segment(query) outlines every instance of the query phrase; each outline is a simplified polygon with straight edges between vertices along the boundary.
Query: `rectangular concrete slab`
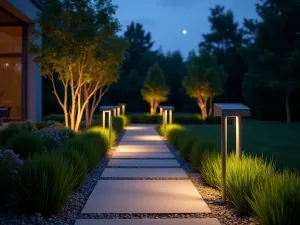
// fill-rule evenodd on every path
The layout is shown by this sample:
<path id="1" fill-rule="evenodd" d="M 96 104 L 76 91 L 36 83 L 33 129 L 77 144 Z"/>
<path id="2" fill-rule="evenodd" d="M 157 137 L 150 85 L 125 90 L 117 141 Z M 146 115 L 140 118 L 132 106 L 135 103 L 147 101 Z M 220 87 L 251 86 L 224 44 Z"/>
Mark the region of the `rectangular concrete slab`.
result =
<path id="1" fill-rule="evenodd" d="M 75 225 L 221 225 L 221 223 L 215 218 L 202 218 L 196 219 L 192 218 L 189 218 L 185 219 L 80 219 L 76 221 Z"/>
<path id="2" fill-rule="evenodd" d="M 161 145 L 166 146 L 166 144 L 162 141 L 124 141 L 121 139 L 122 140 L 118 143 L 121 145 L 121 144 L 128 145 L 154 145 L 152 146 Z"/>
<path id="3" fill-rule="evenodd" d="M 180 167 L 180 165 L 177 160 L 173 159 L 154 160 L 150 160 L 126 159 L 110 159 L 107 166 L 114 167 Z"/>
<path id="4" fill-rule="evenodd" d="M 116 148 L 116 152 L 130 152 L 147 153 L 151 153 L 162 152 L 160 153 L 165 152 L 170 153 L 170 150 L 166 147 L 157 148 L 155 147 L 147 148 L 143 148 L 142 146 L 137 148 L 135 147 L 124 147 L 120 146 Z"/>
<path id="5" fill-rule="evenodd" d="M 207 205 L 193 184 L 190 180 L 100 180 L 97 184 L 84 207 L 81 213 L 207 213 L 211 212 Z"/>
<path id="6" fill-rule="evenodd" d="M 147 153 L 129 152 L 116 152 L 112 155 L 112 159 L 172 159 L 176 157 L 171 153 Z"/>
<path id="7" fill-rule="evenodd" d="M 105 168 L 101 176 L 103 178 L 188 178 L 187 174 L 185 172 L 182 168 Z"/>

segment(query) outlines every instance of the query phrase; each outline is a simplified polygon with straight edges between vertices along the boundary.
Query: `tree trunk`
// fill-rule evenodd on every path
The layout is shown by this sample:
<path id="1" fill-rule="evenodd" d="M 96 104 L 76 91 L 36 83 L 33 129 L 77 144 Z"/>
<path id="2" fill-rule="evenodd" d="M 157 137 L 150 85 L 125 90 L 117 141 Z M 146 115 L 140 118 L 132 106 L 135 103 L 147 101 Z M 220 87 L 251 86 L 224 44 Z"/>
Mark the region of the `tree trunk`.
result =
<path id="1" fill-rule="evenodd" d="M 289 95 L 287 92 L 285 95 L 285 102 L 286 116 L 286 122 L 290 123 L 291 121 L 290 107 L 289 100 Z"/>
<path id="2" fill-rule="evenodd" d="M 201 119 L 204 120 L 207 118 L 207 102 L 208 98 L 206 97 L 198 97 L 197 100 L 198 105 L 201 111 Z"/>
<path id="3" fill-rule="evenodd" d="M 202 106 L 201 108 L 200 106 L 201 111 L 201 115 L 203 116 L 201 116 L 202 120 L 205 120 L 207 117 L 207 107 L 206 106 Z"/>
<path id="4" fill-rule="evenodd" d="M 210 102 L 209 110 L 209 114 L 211 117 L 213 110 L 213 100 L 212 96 L 209 100 Z"/>

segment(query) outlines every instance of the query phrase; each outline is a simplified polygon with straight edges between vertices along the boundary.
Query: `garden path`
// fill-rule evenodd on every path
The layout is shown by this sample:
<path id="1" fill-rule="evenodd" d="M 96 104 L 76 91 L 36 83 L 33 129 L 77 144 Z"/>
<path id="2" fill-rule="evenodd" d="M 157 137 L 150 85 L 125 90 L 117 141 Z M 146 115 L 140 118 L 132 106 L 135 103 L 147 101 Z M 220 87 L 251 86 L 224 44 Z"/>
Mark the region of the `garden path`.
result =
<path id="1" fill-rule="evenodd" d="M 125 218 L 134 218 L 132 219 L 120 219 L 120 216 L 112 216 L 110 220 L 104 219 L 78 219 L 74 225 L 179 225 L 183 224 L 188 225 L 220 225 L 219 221 L 215 218 L 209 218 L 210 210 L 198 191 L 189 178 L 166 144 L 164 140 L 157 132 L 154 125 L 131 125 L 125 128 L 125 132 L 120 142 L 103 172 L 101 178 L 98 182 L 81 212 L 84 215 L 91 215 L 87 218 L 101 218 L 101 214 L 122 215 L 130 215 Z M 197 213 L 199 218 L 191 218 L 194 216 L 179 216 Z"/>

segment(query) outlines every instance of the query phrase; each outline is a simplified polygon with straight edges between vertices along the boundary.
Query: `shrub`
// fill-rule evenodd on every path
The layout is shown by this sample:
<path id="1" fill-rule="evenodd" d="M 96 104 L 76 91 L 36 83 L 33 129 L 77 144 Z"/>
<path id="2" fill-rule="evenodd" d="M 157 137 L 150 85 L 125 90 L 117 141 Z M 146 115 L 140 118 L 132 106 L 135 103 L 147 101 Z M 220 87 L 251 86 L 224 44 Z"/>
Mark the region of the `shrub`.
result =
<path id="1" fill-rule="evenodd" d="M 270 179 L 263 183 L 252 187 L 252 197 L 248 198 L 249 203 L 258 219 L 261 225 L 295 225 L 299 224 L 300 214 L 300 178 L 298 173 L 292 173 L 288 171 L 283 172 L 274 176 Z"/>
<path id="2" fill-rule="evenodd" d="M 5 146 L 6 149 L 13 149 L 15 153 L 20 155 L 21 158 L 26 158 L 35 154 L 38 154 L 44 152 L 45 148 L 45 147 L 41 139 L 33 133 L 28 131 L 23 130 L 23 131 L 18 132 L 16 135 L 9 139 Z"/>
<path id="3" fill-rule="evenodd" d="M 202 141 L 196 140 L 198 141 L 194 142 L 192 147 L 191 148 L 190 160 L 192 168 L 196 171 L 200 171 L 202 160 L 204 150 L 205 151 L 212 151 L 217 148 L 216 144 L 212 142 L 208 141 Z"/>
<path id="4" fill-rule="evenodd" d="M 117 116 L 123 120 L 123 127 L 127 126 L 130 122 L 129 118 L 128 117 L 124 115 L 119 115 L 121 116 Z"/>
<path id="5" fill-rule="evenodd" d="M 84 135 L 89 134 L 91 134 L 96 136 L 100 139 L 98 140 L 104 141 L 106 147 L 106 151 L 107 151 L 114 145 L 117 138 L 116 132 L 112 131 L 112 136 L 110 144 L 109 141 L 109 130 L 107 129 L 103 129 L 103 128 L 99 126 L 95 126 L 90 128 L 89 127 L 86 131 L 85 129 Z"/>
<path id="6" fill-rule="evenodd" d="M 20 172 L 20 183 L 18 193 L 21 208 L 24 212 L 31 213 L 39 212 L 44 216 L 49 216 L 58 213 L 66 202 L 72 191 L 76 183 L 76 180 L 74 180 L 73 169 L 69 164 L 67 160 L 57 155 L 51 154 L 45 154 L 41 155 L 37 155 L 25 161 L 22 166 Z"/>
<path id="7" fill-rule="evenodd" d="M 74 149 L 71 149 L 71 148 L 64 151 L 57 151 L 56 153 L 60 155 L 68 161 L 69 165 L 70 166 L 74 168 L 73 178 L 76 182 L 74 187 L 75 189 L 79 188 L 84 181 L 87 173 L 88 171 L 88 161 L 86 157 L 80 152 Z"/>
<path id="8" fill-rule="evenodd" d="M 59 129 L 63 129 L 64 127 L 65 126 L 61 123 L 56 121 L 47 120 L 49 121 L 41 121 L 37 123 L 36 122 L 36 127 L 38 130 L 46 128 Z"/>
<path id="9" fill-rule="evenodd" d="M 0 148 L 0 178 L 1 176 L 0 183 L 0 207 L 2 207 L 6 204 L 9 197 L 14 193 L 15 189 L 15 181 L 17 180 L 18 176 L 19 166 L 24 162 L 19 158 L 20 157 L 11 150 L 6 150 L 2 151 Z"/>
<path id="10" fill-rule="evenodd" d="M 11 122 L 8 126 L 8 128 L 19 128 L 20 130 L 33 131 L 36 129 L 35 124 L 34 124 L 29 121 L 23 121 L 21 122 Z"/>
<path id="11" fill-rule="evenodd" d="M 179 140 L 178 141 L 178 149 L 186 161 L 190 161 L 190 155 L 193 144 L 197 141 L 197 137 L 190 131 L 186 131 L 181 135 Z"/>
<path id="12" fill-rule="evenodd" d="M 205 180 L 208 185 L 213 187 L 220 188 L 221 184 L 221 154 L 218 152 L 214 150 L 205 150 L 202 154 L 202 160 L 200 168 L 200 172 L 201 172 Z"/>
<path id="13" fill-rule="evenodd" d="M 171 125 L 167 125 L 166 134 L 166 136 L 169 141 L 173 146 L 174 147 L 178 149 L 178 145 L 180 138 L 180 136 L 187 132 L 187 129 L 180 125 L 176 124 L 169 124 Z M 163 130 L 163 125 L 161 129 Z"/>
<path id="14" fill-rule="evenodd" d="M 48 120 L 53 121 L 64 122 L 65 120 L 64 115 L 62 114 L 50 114 L 43 119 L 46 121 L 50 121 Z"/>
<path id="15" fill-rule="evenodd" d="M 119 134 L 122 130 L 124 126 L 123 123 L 124 123 L 122 118 L 118 117 L 113 117 L 112 122 L 113 126 L 112 126 L 114 131 L 115 131 L 116 134 Z"/>
<path id="16" fill-rule="evenodd" d="M 43 142 L 47 149 L 50 150 L 62 143 L 66 140 L 72 137 L 76 136 L 76 134 L 71 130 L 64 128 L 66 129 L 57 129 L 47 128 L 43 128 L 35 133 Z"/>
<path id="17" fill-rule="evenodd" d="M 198 115 L 193 114 L 189 115 L 185 115 L 175 114 L 174 117 L 174 123 L 181 124 L 200 124 L 204 122 L 202 121 L 200 116 Z"/>
<path id="18" fill-rule="evenodd" d="M 233 204 L 237 211 L 244 214 L 250 213 L 251 209 L 247 199 L 252 199 L 251 191 L 254 186 L 259 186 L 267 180 L 271 178 L 275 174 L 275 170 L 272 164 L 268 164 L 263 158 L 252 156 L 247 155 L 243 155 L 242 160 L 238 161 L 236 160 L 236 156 L 232 153 L 228 158 L 227 162 L 226 183 L 226 193 L 228 198 Z"/>
<path id="19" fill-rule="evenodd" d="M 221 124 L 221 117 L 213 116 L 208 116 L 203 123 L 208 124 Z M 235 118 L 233 117 L 227 117 L 227 123 L 229 124 L 233 124 L 235 120 Z"/>
<path id="20" fill-rule="evenodd" d="M 84 155 L 87 160 L 88 164 L 88 170 L 90 170 L 95 167 L 100 160 L 103 155 L 105 155 L 106 151 L 106 143 L 98 136 L 94 134 L 90 133 L 91 134 L 81 135 L 77 136 L 68 140 L 64 143 L 59 146 L 53 151 L 65 151 L 71 149 L 71 150 L 75 150 L 79 152 Z"/>
<path id="21" fill-rule="evenodd" d="M 6 146 L 5 145 L 8 141 L 8 140 L 20 132 L 22 130 L 18 127 L 12 126 L 8 126 L 10 127 L 5 128 L 0 131 L 0 146 L 2 147 Z"/>
<path id="22" fill-rule="evenodd" d="M 162 117 L 159 115 L 142 114 L 132 114 L 134 115 L 129 115 L 128 117 L 131 123 L 135 123 L 150 124 L 160 124 L 162 120 Z"/>

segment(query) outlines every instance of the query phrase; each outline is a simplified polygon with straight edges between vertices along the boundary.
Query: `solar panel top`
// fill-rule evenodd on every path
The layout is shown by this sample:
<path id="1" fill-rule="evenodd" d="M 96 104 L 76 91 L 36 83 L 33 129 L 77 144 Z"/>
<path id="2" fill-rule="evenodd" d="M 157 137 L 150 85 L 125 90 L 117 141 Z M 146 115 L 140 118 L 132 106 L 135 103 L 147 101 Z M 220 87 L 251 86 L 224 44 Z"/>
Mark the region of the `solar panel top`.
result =
<path id="1" fill-rule="evenodd" d="M 244 109 L 249 109 L 249 108 L 243 105 L 244 104 L 236 103 L 228 103 L 230 104 L 222 103 L 217 103 L 219 104 L 214 104 L 221 109 L 239 109 L 237 110 Z"/>
<path id="2" fill-rule="evenodd" d="M 214 104 L 214 115 L 217 116 L 250 116 L 250 108 L 247 107 L 242 104 L 238 103 L 216 103 L 218 104 Z"/>
<path id="3" fill-rule="evenodd" d="M 159 107 L 165 110 L 174 110 L 174 107 L 172 106 L 161 106 Z"/>
<path id="4" fill-rule="evenodd" d="M 112 110 L 117 107 L 115 106 L 101 106 L 100 109 L 100 111 Z"/>

